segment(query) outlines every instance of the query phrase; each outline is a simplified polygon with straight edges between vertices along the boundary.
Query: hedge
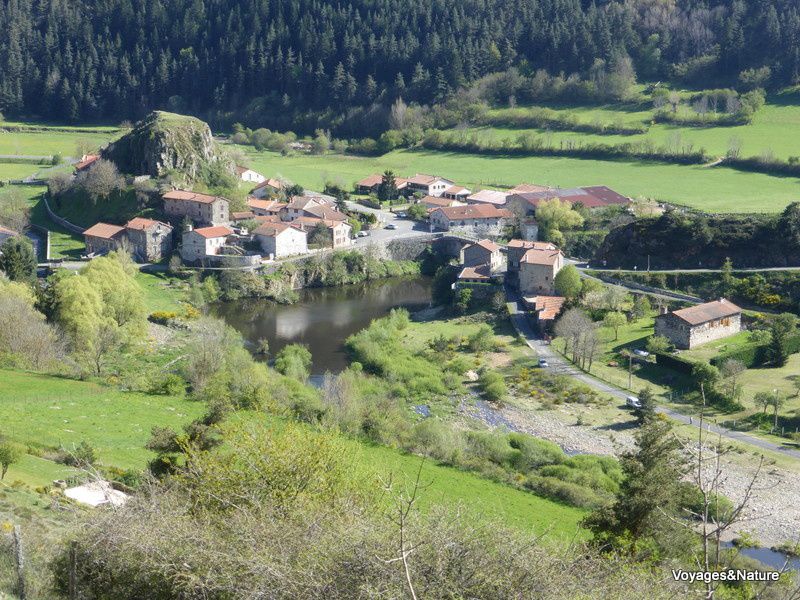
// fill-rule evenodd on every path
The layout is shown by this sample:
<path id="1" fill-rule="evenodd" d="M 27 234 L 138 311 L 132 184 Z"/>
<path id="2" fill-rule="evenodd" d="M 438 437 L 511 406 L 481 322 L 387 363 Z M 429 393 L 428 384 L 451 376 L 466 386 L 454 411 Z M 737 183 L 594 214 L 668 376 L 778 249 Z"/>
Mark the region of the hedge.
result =
<path id="1" fill-rule="evenodd" d="M 656 363 L 660 366 L 666 367 L 691 376 L 693 369 L 697 362 L 673 355 L 662 353 L 655 353 L 656 359 Z"/>
<path id="2" fill-rule="evenodd" d="M 727 360 L 731 359 L 741 361 L 748 368 L 752 368 L 762 366 L 768 362 L 769 358 L 769 343 L 747 346 L 742 348 L 722 353 L 708 361 L 714 366 L 719 367 Z M 787 340 L 787 349 L 790 355 L 800 351 L 800 334 L 791 335 Z"/>

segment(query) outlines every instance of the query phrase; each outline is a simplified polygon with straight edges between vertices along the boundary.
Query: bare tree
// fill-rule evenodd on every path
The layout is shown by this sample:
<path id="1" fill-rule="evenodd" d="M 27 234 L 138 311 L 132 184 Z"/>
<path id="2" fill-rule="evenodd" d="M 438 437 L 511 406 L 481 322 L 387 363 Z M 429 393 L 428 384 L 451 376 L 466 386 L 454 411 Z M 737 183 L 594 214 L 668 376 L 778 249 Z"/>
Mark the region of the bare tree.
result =
<path id="1" fill-rule="evenodd" d="M 92 166 L 78 176 L 77 183 L 82 186 L 89 196 L 95 203 L 100 199 L 108 197 L 111 193 L 124 187 L 124 180 L 120 174 L 115 164 L 109 161 L 103 160 L 97 160 Z"/>
<path id="2" fill-rule="evenodd" d="M 581 309 L 573 308 L 565 312 L 563 316 L 555 323 L 555 331 L 556 335 L 564 340 L 564 354 L 567 355 L 571 347 L 573 354 L 573 362 L 577 362 L 578 355 L 577 353 L 580 347 L 581 338 L 585 331 L 593 326 L 591 321 Z"/>
<path id="3" fill-rule="evenodd" d="M 753 519 L 744 515 L 744 511 L 751 501 L 755 492 L 759 490 L 758 484 L 763 470 L 764 458 L 762 454 L 753 475 L 746 482 L 741 496 L 733 506 L 728 508 L 721 505 L 723 484 L 728 480 L 722 460 L 728 450 L 723 449 L 721 431 L 716 432 L 716 441 L 711 440 L 712 435 L 704 418 L 706 403 L 705 388 L 701 385 L 702 404 L 696 442 L 688 442 L 683 445 L 684 450 L 691 459 L 691 480 L 700 492 L 701 504 L 694 510 L 684 509 L 693 521 L 677 521 L 683 526 L 696 532 L 698 521 L 701 540 L 700 555 L 695 557 L 697 566 L 705 571 L 717 571 L 728 567 L 733 557 L 722 553 L 722 540 L 734 527 Z M 705 599 L 712 600 L 720 582 L 708 580 L 705 584 Z M 788 559 L 782 570 L 788 570 Z M 769 515 L 761 515 L 757 518 L 762 518 Z"/>
<path id="4" fill-rule="evenodd" d="M 720 370 L 720 374 L 729 384 L 728 394 L 731 399 L 737 399 L 741 394 L 741 390 L 737 382 L 738 377 L 746 370 L 746 368 L 743 362 L 735 359 L 727 359 L 722 363 Z"/>
<path id="5" fill-rule="evenodd" d="M 16 232 L 23 232 L 29 225 L 29 218 L 30 208 L 27 201 L 20 192 L 18 188 L 12 187 L 7 191 L 0 195 L 0 224 Z"/>

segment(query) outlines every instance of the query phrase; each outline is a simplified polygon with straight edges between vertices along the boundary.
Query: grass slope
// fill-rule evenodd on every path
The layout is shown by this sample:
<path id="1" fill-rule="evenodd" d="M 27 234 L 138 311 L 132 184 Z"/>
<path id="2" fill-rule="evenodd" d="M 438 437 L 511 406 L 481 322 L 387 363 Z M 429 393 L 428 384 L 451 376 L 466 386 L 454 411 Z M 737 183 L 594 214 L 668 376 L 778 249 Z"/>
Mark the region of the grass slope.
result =
<path id="1" fill-rule="evenodd" d="M 279 153 L 248 150 L 251 167 L 268 176 L 283 176 L 310 189 L 322 189 L 325 180 L 351 187 L 355 181 L 369 174 L 391 169 L 400 175 L 430 173 L 445 176 L 469 187 L 511 186 L 523 182 L 544 184 L 562 187 L 585 185 L 607 185 L 631 197 L 651 197 L 712 212 L 778 212 L 800 195 L 800 179 L 736 171 L 731 169 L 635 162 L 538 157 L 505 157 L 424 151 L 395 151 L 379 157 L 367 158 L 329 154 L 322 156 L 300 155 L 283 157 Z"/>
<path id="2" fill-rule="evenodd" d="M 143 447 L 154 425 L 169 426 L 177 429 L 204 411 L 201 404 L 178 398 L 124 392 L 97 384 L 19 371 L 0 370 L 0 432 L 20 444 L 42 449 L 63 447 L 70 448 L 85 439 L 94 447 L 101 464 L 123 468 L 143 468 L 152 454 Z M 15 476 L 13 471 L 9 476 L 12 481 Z"/>

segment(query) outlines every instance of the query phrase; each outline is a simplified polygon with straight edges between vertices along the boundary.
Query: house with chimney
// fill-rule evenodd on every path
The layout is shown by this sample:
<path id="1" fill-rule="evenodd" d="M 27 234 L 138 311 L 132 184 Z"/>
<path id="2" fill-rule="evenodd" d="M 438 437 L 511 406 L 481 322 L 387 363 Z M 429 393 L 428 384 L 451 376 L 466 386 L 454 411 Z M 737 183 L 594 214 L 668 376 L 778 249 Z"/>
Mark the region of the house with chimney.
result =
<path id="1" fill-rule="evenodd" d="M 227 244 L 227 238 L 235 233 L 228 226 L 211 226 L 196 229 L 191 227 L 182 234 L 181 258 L 188 263 L 194 263 L 201 262 L 207 258 L 218 255 L 223 247 Z"/>
<path id="2" fill-rule="evenodd" d="M 261 224 L 253 233 L 255 240 L 259 243 L 264 255 L 273 259 L 283 258 L 289 256 L 305 254 L 308 252 L 307 241 L 307 233 L 298 225 L 282 222 Z"/>
<path id="3" fill-rule="evenodd" d="M 174 190 L 163 194 L 164 211 L 167 215 L 177 220 L 188 218 L 196 225 L 210 225 L 215 226 L 226 225 L 230 222 L 229 213 L 229 204 L 227 200 L 221 197 L 184 190 Z"/>
<path id="4" fill-rule="evenodd" d="M 534 247 L 527 250 L 519 260 L 518 270 L 516 274 L 516 283 L 522 296 L 555 295 L 554 279 L 564 265 L 564 256 L 560 249 L 542 249 Z M 509 262 L 509 272 L 511 267 Z"/>
<path id="5" fill-rule="evenodd" d="M 125 226 L 121 226 L 100 222 L 83 231 L 87 254 L 94 255 L 102 255 L 118 249 L 127 249 L 136 262 L 157 262 L 170 255 L 173 247 L 172 236 L 173 228 L 169 224 L 145 218 L 137 217 L 127 222 Z"/>

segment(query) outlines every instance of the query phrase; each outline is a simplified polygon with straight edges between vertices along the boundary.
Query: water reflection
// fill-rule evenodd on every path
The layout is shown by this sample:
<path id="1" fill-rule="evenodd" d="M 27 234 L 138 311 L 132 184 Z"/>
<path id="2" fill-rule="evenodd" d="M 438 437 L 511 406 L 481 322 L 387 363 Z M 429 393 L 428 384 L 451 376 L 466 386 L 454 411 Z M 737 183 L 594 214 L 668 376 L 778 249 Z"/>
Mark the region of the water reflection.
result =
<path id="1" fill-rule="evenodd" d="M 273 355 L 287 344 L 300 343 L 308 345 L 313 357 L 312 373 L 319 374 L 329 371 L 336 372 L 342 370 L 347 364 L 343 343 L 348 336 L 364 328 L 374 319 L 385 315 L 394 307 L 404 307 L 414 311 L 430 306 L 431 282 L 429 278 L 419 277 L 386 280 L 337 288 L 303 289 L 299 303 L 288 306 L 279 305 L 270 301 L 248 299 L 218 304 L 212 311 L 241 332 L 248 341 L 255 343 L 262 338 L 267 339 Z"/>

